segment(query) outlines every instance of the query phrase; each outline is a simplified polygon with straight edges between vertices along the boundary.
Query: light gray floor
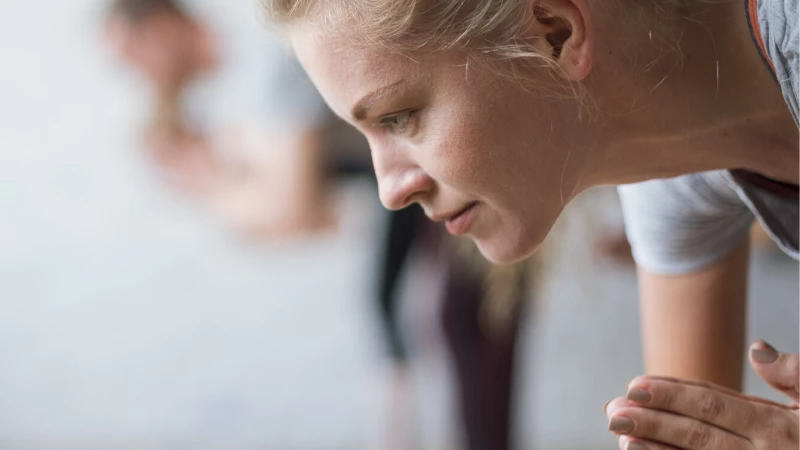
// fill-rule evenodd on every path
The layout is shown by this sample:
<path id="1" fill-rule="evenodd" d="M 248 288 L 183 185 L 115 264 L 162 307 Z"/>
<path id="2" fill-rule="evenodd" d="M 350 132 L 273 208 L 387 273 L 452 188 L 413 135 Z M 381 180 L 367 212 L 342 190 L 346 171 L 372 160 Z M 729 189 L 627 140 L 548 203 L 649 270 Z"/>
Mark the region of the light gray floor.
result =
<path id="1" fill-rule="evenodd" d="M 96 38 L 96 0 L 33 2 L 8 0 L 0 9 L 0 316 L 0 448 L 74 449 L 372 449 L 381 424 L 382 356 L 364 279 L 371 271 L 376 202 L 366 186 L 351 186 L 344 197 L 345 219 L 341 233 L 304 242 L 252 246 L 234 239 L 197 209 L 159 187 L 131 143 L 141 87 L 122 76 L 104 59 Z M 545 449 L 585 444 L 590 448 L 616 448 L 604 431 L 603 402 L 622 393 L 626 380 L 641 372 L 634 279 L 630 273 L 590 266 L 578 248 L 589 240 L 578 218 L 535 316 L 525 331 L 519 396 L 521 441 Z M 409 306 L 410 325 L 416 344 L 425 348 L 415 369 L 421 439 L 427 448 L 442 448 L 453 441 L 448 369 L 431 323 L 436 306 L 415 301 Z M 751 336 L 766 338 L 786 350 L 798 351 L 797 264 L 780 259 L 760 258 L 753 270 Z M 406 291 L 415 299 L 432 280 L 410 276 Z M 753 393 L 769 394 L 752 376 L 748 385 Z"/>

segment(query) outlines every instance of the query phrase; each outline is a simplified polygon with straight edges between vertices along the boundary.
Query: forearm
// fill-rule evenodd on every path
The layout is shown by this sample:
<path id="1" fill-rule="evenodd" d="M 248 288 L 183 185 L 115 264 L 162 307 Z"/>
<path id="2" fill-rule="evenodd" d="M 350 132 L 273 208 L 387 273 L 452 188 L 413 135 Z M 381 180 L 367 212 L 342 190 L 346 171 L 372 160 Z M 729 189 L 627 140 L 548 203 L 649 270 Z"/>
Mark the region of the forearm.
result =
<path id="1" fill-rule="evenodd" d="M 715 265 L 696 274 L 669 277 L 652 274 L 643 269 L 639 269 L 643 346 L 647 374 L 702 380 L 740 390 L 742 386 L 745 350 L 748 243 L 744 242 L 739 248 Z"/>

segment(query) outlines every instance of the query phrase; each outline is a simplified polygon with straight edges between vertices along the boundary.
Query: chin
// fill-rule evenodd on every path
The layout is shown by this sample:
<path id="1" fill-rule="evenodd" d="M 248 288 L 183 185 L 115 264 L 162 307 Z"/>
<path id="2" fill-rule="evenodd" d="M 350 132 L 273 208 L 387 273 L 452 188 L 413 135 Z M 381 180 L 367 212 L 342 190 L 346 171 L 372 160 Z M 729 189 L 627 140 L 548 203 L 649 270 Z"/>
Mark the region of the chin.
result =
<path id="1" fill-rule="evenodd" d="M 543 241 L 543 238 L 539 239 L 531 236 L 518 236 L 515 238 L 510 238 L 502 233 L 496 233 L 489 238 L 481 239 L 475 238 L 474 240 L 481 253 L 492 263 L 502 265 L 515 263 L 525 259 L 537 250 Z"/>

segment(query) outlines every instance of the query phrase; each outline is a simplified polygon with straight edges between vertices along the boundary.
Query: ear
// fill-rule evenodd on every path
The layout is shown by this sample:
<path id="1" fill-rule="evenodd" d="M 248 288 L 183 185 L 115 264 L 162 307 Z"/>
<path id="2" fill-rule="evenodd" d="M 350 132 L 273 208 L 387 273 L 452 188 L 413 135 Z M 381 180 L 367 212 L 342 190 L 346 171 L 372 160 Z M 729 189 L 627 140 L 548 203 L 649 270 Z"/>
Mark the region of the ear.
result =
<path id="1" fill-rule="evenodd" d="M 531 25 L 531 30 L 537 37 L 546 41 L 543 50 L 547 51 L 560 68 L 562 76 L 570 81 L 580 81 L 586 78 L 591 71 L 593 65 L 594 49 L 594 36 L 591 24 L 590 10 L 585 0 L 531 0 L 532 4 Z"/>

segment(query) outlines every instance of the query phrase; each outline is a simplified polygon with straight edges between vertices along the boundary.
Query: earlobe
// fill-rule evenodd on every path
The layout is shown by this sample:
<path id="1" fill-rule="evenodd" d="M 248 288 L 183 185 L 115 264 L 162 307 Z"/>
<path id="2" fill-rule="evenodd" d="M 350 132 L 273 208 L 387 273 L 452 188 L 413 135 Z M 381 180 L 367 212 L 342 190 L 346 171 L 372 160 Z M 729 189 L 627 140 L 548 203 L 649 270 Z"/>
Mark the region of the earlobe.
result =
<path id="1" fill-rule="evenodd" d="M 541 34 L 548 43 L 552 58 L 559 67 L 562 76 L 570 81 L 583 81 L 591 71 L 593 63 L 594 39 L 588 7 L 585 0 L 534 0 L 533 9 L 533 17 Z"/>

